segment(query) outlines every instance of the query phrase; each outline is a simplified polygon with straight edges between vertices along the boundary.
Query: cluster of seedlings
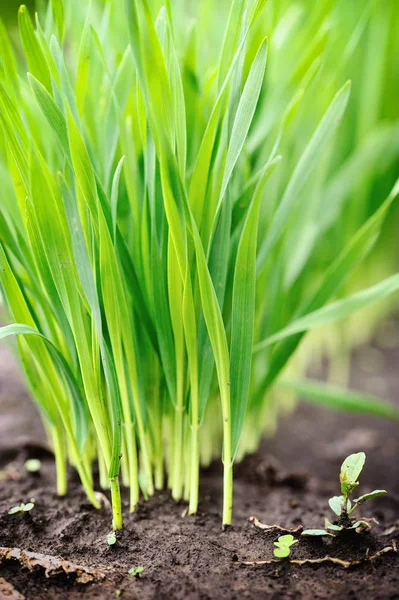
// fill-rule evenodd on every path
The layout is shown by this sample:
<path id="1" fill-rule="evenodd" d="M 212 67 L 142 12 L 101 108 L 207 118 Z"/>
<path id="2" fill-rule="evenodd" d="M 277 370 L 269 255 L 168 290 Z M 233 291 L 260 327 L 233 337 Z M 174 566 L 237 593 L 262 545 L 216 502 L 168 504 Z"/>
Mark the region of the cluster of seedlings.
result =
<path id="1" fill-rule="evenodd" d="M 363 140 L 364 124 L 344 115 L 352 93 L 346 65 L 357 66 L 356 49 L 368 46 L 357 27 L 358 15 L 348 17 L 356 32 L 337 44 L 336 14 L 329 0 L 318 1 L 310 20 L 305 2 L 293 12 L 285 1 L 272 11 L 265 0 L 232 0 L 227 10 L 204 3 L 147 0 L 119 2 L 50 1 L 33 20 L 26 6 L 20 8 L 18 16 L 21 49 L 0 25 L 0 176 L 2 191 L 0 218 L 0 290 L 10 322 L 0 329 L 0 339 L 16 335 L 18 356 L 56 458 L 58 494 L 66 495 L 68 464 L 75 468 L 91 505 L 101 507 L 94 488 L 93 467 L 98 464 L 101 488 L 111 490 L 114 531 L 123 526 L 120 484 L 129 489 L 129 509 L 134 512 L 140 500 L 167 486 L 176 501 L 186 500 L 190 515 L 198 511 L 200 466 L 223 456 L 223 526 L 232 523 L 234 462 L 256 450 L 265 431 L 272 433 L 288 387 L 333 405 L 398 418 L 398 410 L 378 399 L 308 382 L 278 380 L 289 362 L 291 372 L 303 372 L 298 348 L 308 330 L 338 321 L 388 298 L 399 289 L 399 277 L 388 260 L 377 281 L 351 277 L 370 257 L 382 230 L 387 246 L 397 239 L 386 218 L 399 193 L 399 184 L 388 170 L 397 155 L 396 122 L 372 132 L 379 140 Z M 366 498 L 350 506 L 347 486 L 342 501 L 333 501 L 341 521 L 329 531 L 348 527 L 351 512 Z M 380 155 L 387 158 L 387 180 L 367 193 Z M 352 113 L 364 115 L 370 104 L 354 95 Z M 373 105 L 384 95 L 376 73 Z M 285 539 L 277 550 L 283 554 L 292 540 Z M 344 49 L 337 60 L 330 53 L 332 48 Z M 39 465 L 31 462 L 26 468 L 37 472 Z M 364 74 L 368 85 L 375 68 Z M 273 53 L 269 74 L 268 53 Z"/>
<path id="2" fill-rule="evenodd" d="M 329 505 L 332 511 L 336 514 L 339 519 L 332 523 L 327 517 L 325 520 L 325 529 L 307 529 L 301 532 L 301 536 L 308 537 L 328 537 L 333 538 L 345 533 L 352 531 L 358 533 L 371 528 L 371 523 L 374 519 L 359 517 L 355 518 L 350 515 L 362 504 L 366 501 L 386 494 L 386 490 L 374 490 L 351 501 L 350 497 L 359 484 L 358 479 L 365 463 L 366 456 L 364 451 L 348 456 L 344 461 L 341 467 L 340 475 L 341 495 L 335 496 L 329 500 Z M 298 542 L 292 535 L 288 534 L 279 537 L 277 542 L 275 542 L 274 556 L 278 558 L 285 558 L 290 557 L 291 547 Z"/>

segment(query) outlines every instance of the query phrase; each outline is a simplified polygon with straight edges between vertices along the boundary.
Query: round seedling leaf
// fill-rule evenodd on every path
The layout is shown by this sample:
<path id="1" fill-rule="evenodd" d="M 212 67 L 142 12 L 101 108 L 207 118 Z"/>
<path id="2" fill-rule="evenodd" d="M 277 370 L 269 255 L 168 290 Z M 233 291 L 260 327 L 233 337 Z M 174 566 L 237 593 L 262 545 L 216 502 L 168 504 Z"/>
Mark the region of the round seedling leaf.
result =
<path id="1" fill-rule="evenodd" d="M 331 498 L 330 498 L 328 502 L 331 509 L 337 516 L 341 515 L 344 503 L 345 500 L 343 496 L 335 496 Z"/>
<path id="2" fill-rule="evenodd" d="M 279 542 L 283 545 L 287 545 L 291 542 L 293 542 L 294 538 L 292 535 L 288 534 L 287 535 L 279 536 L 278 541 Z"/>
<path id="3" fill-rule="evenodd" d="M 128 572 L 132 577 L 136 577 L 145 570 L 143 566 L 135 566 L 137 567 L 132 567 Z"/>
<path id="4" fill-rule="evenodd" d="M 31 473 L 36 473 L 40 472 L 41 466 L 41 461 L 38 459 L 28 459 L 24 464 L 24 466 L 25 470 Z"/>
<path id="5" fill-rule="evenodd" d="M 111 532 L 107 534 L 107 542 L 110 546 L 115 544 L 117 540 L 116 535 L 117 534 L 113 531 L 111 531 Z"/>
<path id="6" fill-rule="evenodd" d="M 279 547 L 274 549 L 274 556 L 276 556 L 278 558 L 285 558 L 289 556 L 290 554 L 290 548 L 288 547 Z"/>
<path id="7" fill-rule="evenodd" d="M 21 508 L 23 512 L 27 512 L 31 511 L 34 507 L 34 503 L 30 502 L 29 503 L 21 505 Z"/>
<path id="8" fill-rule="evenodd" d="M 326 517 L 325 522 L 325 526 L 326 530 L 330 529 L 334 531 L 341 531 L 343 530 L 343 526 L 339 525 L 336 525 L 330 522 Z"/>
<path id="9" fill-rule="evenodd" d="M 350 527 L 347 529 L 355 529 L 357 533 L 361 533 L 360 532 L 371 528 L 371 526 L 368 522 L 363 520 L 358 520 L 360 521 L 357 521 Z"/>

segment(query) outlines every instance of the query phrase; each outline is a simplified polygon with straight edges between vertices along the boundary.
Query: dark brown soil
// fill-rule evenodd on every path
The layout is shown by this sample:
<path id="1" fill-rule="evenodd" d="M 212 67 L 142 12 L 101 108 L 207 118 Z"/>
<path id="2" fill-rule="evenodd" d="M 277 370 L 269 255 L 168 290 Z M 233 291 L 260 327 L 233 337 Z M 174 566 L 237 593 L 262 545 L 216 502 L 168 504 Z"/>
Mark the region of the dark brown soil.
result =
<path id="1" fill-rule="evenodd" d="M 326 503 L 331 494 L 338 493 L 337 478 L 341 461 L 351 452 L 364 450 L 368 457 L 361 479 L 361 491 L 366 492 L 375 487 L 388 489 L 389 495 L 371 502 L 362 512 L 379 520 L 370 533 L 355 535 L 344 541 L 302 540 L 291 549 L 293 559 L 333 557 L 351 561 L 369 558 L 383 549 L 399 543 L 399 482 L 397 474 L 397 458 L 399 454 L 398 425 L 387 421 L 333 413 L 318 407 L 303 405 L 293 414 L 282 419 L 277 438 L 264 444 L 259 452 L 235 468 L 234 526 L 226 532 L 221 531 L 221 469 L 217 464 L 202 474 L 200 512 L 196 517 L 184 516 L 185 504 L 175 504 L 166 493 L 158 494 L 130 516 L 125 508 L 125 527 L 114 546 L 109 547 L 106 540 L 110 522 L 109 508 L 95 511 L 87 502 L 72 471 L 68 498 L 60 499 L 54 494 L 54 467 L 51 455 L 44 447 L 41 426 L 25 393 L 11 353 L 4 347 L 0 353 L 0 469 L 8 473 L 8 479 L 0 482 L 0 545 L 53 556 L 90 568 L 98 568 L 107 575 L 102 582 L 79 584 L 74 576 L 62 574 L 46 578 L 41 568 L 30 572 L 13 559 L 0 563 L 0 598 L 25 598 L 29 600 L 89 598 L 165 599 L 319 598 L 382 599 L 399 598 L 399 554 L 388 552 L 373 561 L 365 560 L 359 565 L 345 569 L 337 564 L 297 565 L 285 561 L 259 566 L 244 566 L 241 562 L 273 559 L 273 543 L 281 533 L 276 529 L 264 531 L 249 523 L 248 518 L 254 514 L 262 523 L 290 528 L 323 526 L 324 516 L 332 516 Z M 375 349 L 366 358 L 363 350 L 355 355 L 352 385 L 358 389 L 376 391 L 376 386 L 386 386 L 378 392 L 399 403 L 399 348 L 379 353 L 378 381 L 370 366 L 376 357 Z M 26 473 L 22 466 L 27 457 L 40 457 L 43 463 L 40 476 Z M 35 506 L 31 513 L 8 515 L 9 507 L 35 497 Z M 128 569 L 141 565 L 145 570 L 137 579 L 129 575 Z"/>

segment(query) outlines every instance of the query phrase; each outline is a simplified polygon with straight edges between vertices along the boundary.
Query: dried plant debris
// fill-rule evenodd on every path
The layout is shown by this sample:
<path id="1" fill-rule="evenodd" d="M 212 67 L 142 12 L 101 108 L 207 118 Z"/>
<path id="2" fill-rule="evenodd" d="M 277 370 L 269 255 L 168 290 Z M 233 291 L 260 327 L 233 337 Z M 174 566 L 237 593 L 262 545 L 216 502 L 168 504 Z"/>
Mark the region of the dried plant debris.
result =
<path id="1" fill-rule="evenodd" d="M 15 588 L 12 584 L 7 581 L 2 577 L 0 577 L 0 599 L 7 600 L 25 600 L 25 596 L 24 596 L 19 592 Z"/>
<path id="2" fill-rule="evenodd" d="M 269 525 L 264 524 L 258 520 L 256 516 L 251 516 L 248 520 L 254 527 L 263 530 L 268 531 L 275 530 L 283 532 L 292 534 L 293 533 L 299 533 L 303 530 L 303 526 L 301 525 L 293 529 L 284 528 L 277 524 Z"/>
<path id="3" fill-rule="evenodd" d="M 105 579 L 105 572 L 95 568 L 90 568 L 48 555 L 26 551 L 16 548 L 12 548 L 0 547 L 0 562 L 7 560 L 17 560 L 22 567 L 26 568 L 31 572 L 37 569 L 43 569 L 47 578 L 62 574 L 75 576 L 77 583 L 85 584 Z"/>
<path id="4" fill-rule="evenodd" d="M 327 563 L 334 564 L 346 569 L 364 564 L 369 562 L 373 562 L 382 556 L 388 553 L 397 552 L 396 542 L 392 541 L 390 546 L 385 547 L 372 555 L 366 554 L 363 558 L 356 560 L 343 560 L 336 557 L 328 556 L 328 555 L 320 558 L 292 559 L 288 561 L 292 564 L 295 564 L 300 566 L 309 565 L 317 565 Z M 276 559 L 268 559 L 270 560 L 256 561 L 236 561 L 235 564 L 245 566 L 261 566 L 279 563 L 282 561 Z"/>

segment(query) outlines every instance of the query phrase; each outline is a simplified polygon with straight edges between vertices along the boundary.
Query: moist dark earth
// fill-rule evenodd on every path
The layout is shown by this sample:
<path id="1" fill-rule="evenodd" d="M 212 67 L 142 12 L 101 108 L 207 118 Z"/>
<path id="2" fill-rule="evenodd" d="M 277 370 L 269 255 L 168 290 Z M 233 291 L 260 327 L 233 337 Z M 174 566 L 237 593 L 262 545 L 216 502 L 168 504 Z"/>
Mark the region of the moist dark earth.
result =
<path id="1" fill-rule="evenodd" d="M 346 415 L 302 403 L 294 413 L 282 418 L 275 438 L 264 442 L 260 450 L 235 468 L 234 524 L 227 532 L 221 529 L 221 468 L 217 463 L 201 473 L 200 511 L 196 517 L 185 516 L 185 503 L 175 504 L 167 492 L 159 493 L 148 502 L 143 502 L 136 513 L 129 515 L 125 496 L 125 527 L 114 546 L 108 546 L 106 539 L 111 520 L 109 506 L 97 511 L 88 504 L 72 471 L 69 475 L 69 496 L 61 499 L 54 494 L 55 476 L 52 455 L 46 448 L 40 422 L 26 393 L 18 369 L 9 348 L 2 345 L 0 356 L 0 546 L 52 556 L 89 569 L 99 569 L 105 577 L 100 581 L 77 583 L 77 575 L 62 572 L 46 577 L 44 569 L 37 567 L 31 572 L 15 559 L 0 562 L 0 599 L 113 599 L 226 599 L 301 598 L 399 599 L 399 554 L 394 551 L 399 542 L 399 480 L 398 476 L 399 424 L 367 416 Z M 262 565 L 244 565 L 243 562 L 273 560 L 273 543 L 281 533 L 277 528 L 263 530 L 248 519 L 254 515 L 261 523 L 289 529 L 323 527 L 325 516 L 333 518 L 327 503 L 330 496 L 339 493 L 338 475 L 341 462 L 349 453 L 366 451 L 367 459 L 358 490 L 363 494 L 375 488 L 387 489 L 390 494 L 364 505 L 361 514 L 377 519 L 370 533 L 355 534 L 344 540 L 301 539 L 292 549 L 291 559 L 318 559 L 328 556 L 361 563 L 347 568 L 333 562 L 298 565 L 284 560 Z M 384 350 L 376 341 L 371 348 L 357 350 L 352 361 L 351 385 L 356 389 L 376 393 L 399 404 L 399 342 Z M 35 508 L 29 513 L 8 516 L 9 507 L 35 498 Z M 40 476 L 27 473 L 23 466 L 26 458 L 41 458 L 42 466 Z M 127 573 L 134 565 L 145 568 L 138 578 Z"/>

